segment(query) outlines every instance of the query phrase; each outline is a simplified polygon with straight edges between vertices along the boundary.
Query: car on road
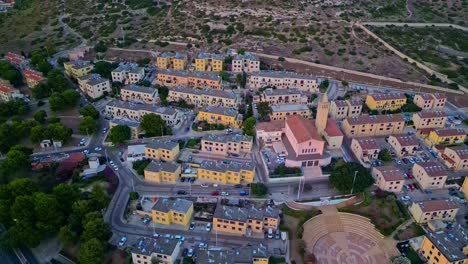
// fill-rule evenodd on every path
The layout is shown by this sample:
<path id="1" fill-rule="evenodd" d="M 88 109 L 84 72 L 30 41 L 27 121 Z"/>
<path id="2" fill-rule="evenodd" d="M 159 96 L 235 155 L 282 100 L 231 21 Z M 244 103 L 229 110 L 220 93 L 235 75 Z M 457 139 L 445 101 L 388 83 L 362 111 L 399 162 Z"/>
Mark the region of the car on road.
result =
<path id="1" fill-rule="evenodd" d="M 241 184 L 237 184 L 233 186 L 236 188 L 241 188 L 244 186 Z"/>
<path id="2" fill-rule="evenodd" d="M 145 219 L 144 217 L 142 221 L 144 224 L 148 224 L 149 223 L 151 219 L 147 217 Z"/>
<path id="3" fill-rule="evenodd" d="M 164 234 L 164 238 L 169 239 L 173 239 L 174 237 L 174 236 L 170 234 L 166 234 L 165 236 Z"/>
<path id="4" fill-rule="evenodd" d="M 181 235 L 175 235 L 174 238 L 180 240 L 181 241 L 185 241 L 185 237 Z"/>
<path id="5" fill-rule="evenodd" d="M 207 232 L 211 231 L 212 225 L 211 223 L 207 223 L 206 227 L 206 231 L 209 231 Z"/>
<path id="6" fill-rule="evenodd" d="M 187 257 L 193 257 L 194 255 L 194 250 L 191 248 L 188 250 Z"/>
<path id="7" fill-rule="evenodd" d="M 83 150 L 84 155 L 85 154 L 89 154 L 89 150 L 88 149 L 84 149 L 86 150 Z"/>
<path id="8" fill-rule="evenodd" d="M 240 191 L 239 194 L 241 196 L 245 196 L 249 195 L 249 192 L 248 192 L 244 190 Z"/>
<path id="9" fill-rule="evenodd" d="M 408 201 L 411 200 L 411 197 L 406 195 L 401 197 L 400 196 L 400 200 L 404 201 Z"/>
<path id="10" fill-rule="evenodd" d="M 195 227 L 195 222 L 191 222 L 191 223 L 189 227 L 190 230 L 193 230 Z"/>
<path id="11" fill-rule="evenodd" d="M 410 172 L 407 173 L 409 179 L 410 179 L 414 178 L 412 173 Z"/>
<path id="12" fill-rule="evenodd" d="M 279 240 L 280 238 L 280 231 L 281 230 L 277 229 L 275 235 L 275 239 Z"/>
<path id="13" fill-rule="evenodd" d="M 396 160 L 397 165 L 401 165 L 402 164 L 401 160 Z"/>
<path id="14" fill-rule="evenodd" d="M 410 190 L 409 184 L 404 184 L 403 186 L 407 191 L 411 191 Z"/>
<path id="15" fill-rule="evenodd" d="M 108 162 L 112 165 L 114 165 L 114 162 L 111 160 Z"/>
<path id="16" fill-rule="evenodd" d="M 273 231 L 270 227 L 268 230 L 268 238 L 271 239 L 273 238 Z"/>
<path id="17" fill-rule="evenodd" d="M 200 242 L 198 246 L 200 248 L 208 248 L 208 244 L 206 243 Z"/>
<path id="18" fill-rule="evenodd" d="M 207 187 L 209 187 L 209 185 L 204 183 L 199 186 L 206 188 Z"/>
<path id="19" fill-rule="evenodd" d="M 230 134 L 234 131 L 233 130 L 229 128 L 229 129 L 226 130 L 226 134 Z"/>
<path id="20" fill-rule="evenodd" d="M 222 193 L 221 191 L 221 196 L 229 196 L 229 193 L 224 191 Z"/>
<path id="21" fill-rule="evenodd" d="M 228 160 L 226 160 L 221 161 L 225 164 L 229 164 L 232 162 Z"/>
<path id="22" fill-rule="evenodd" d="M 179 195 L 186 195 L 187 193 L 187 191 L 182 190 L 178 190 L 177 193 Z"/>
<path id="23" fill-rule="evenodd" d="M 414 185 L 415 184 L 409 184 L 409 189 L 410 187 L 411 191 L 414 191 L 416 189 Z"/>
<path id="24" fill-rule="evenodd" d="M 93 150 L 97 151 L 101 151 L 103 149 L 100 147 L 95 147 L 95 149 Z"/>
<path id="25" fill-rule="evenodd" d="M 234 157 L 238 157 L 241 155 L 234 153 L 232 153 L 231 156 Z"/>
<path id="26" fill-rule="evenodd" d="M 416 163 L 415 162 L 413 158 L 409 158 L 409 162 L 412 164 Z"/>
<path id="27" fill-rule="evenodd" d="M 433 191 L 431 189 L 427 189 L 423 191 L 427 194 L 431 194 Z"/>
<path id="28" fill-rule="evenodd" d="M 189 250 L 186 248 L 184 248 L 182 252 L 182 257 L 186 257 L 187 255 Z"/>
<path id="29" fill-rule="evenodd" d="M 210 194 L 214 196 L 218 196 L 220 193 L 218 191 L 214 191 Z"/>
<path id="30" fill-rule="evenodd" d="M 124 235 L 119 241 L 118 245 L 122 247 L 126 243 L 127 239 L 126 235 L 125 237 Z"/>
<path id="31" fill-rule="evenodd" d="M 161 236 L 157 233 L 154 233 L 153 236 L 153 238 L 158 238 Z"/>

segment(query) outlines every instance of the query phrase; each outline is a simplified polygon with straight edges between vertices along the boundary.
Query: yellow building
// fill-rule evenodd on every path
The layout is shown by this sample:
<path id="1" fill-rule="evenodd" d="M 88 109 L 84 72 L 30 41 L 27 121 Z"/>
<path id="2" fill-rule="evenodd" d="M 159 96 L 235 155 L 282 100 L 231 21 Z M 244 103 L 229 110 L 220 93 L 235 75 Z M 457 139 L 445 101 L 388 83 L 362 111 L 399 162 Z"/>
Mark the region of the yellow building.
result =
<path id="1" fill-rule="evenodd" d="M 418 112 L 413 114 L 412 120 L 416 129 L 437 128 L 441 128 L 445 127 L 445 126 L 448 116 L 444 111 L 425 111 L 423 112 Z"/>
<path id="2" fill-rule="evenodd" d="M 250 136 L 239 134 L 222 135 L 212 134 L 206 134 L 202 137 L 201 144 L 201 151 L 212 154 L 226 156 L 230 154 L 242 154 L 251 152 L 253 142 L 253 138 Z"/>
<path id="3" fill-rule="evenodd" d="M 411 135 L 405 136 L 407 135 L 397 136 L 391 135 L 389 136 L 388 137 L 388 142 L 393 149 L 396 156 L 402 158 L 400 157 L 411 156 L 416 155 L 416 153 L 419 149 L 419 142 L 415 135 Z"/>
<path id="4" fill-rule="evenodd" d="M 75 60 L 77 61 L 64 62 L 64 69 L 66 74 L 71 77 L 77 79 L 84 76 L 89 74 L 94 69 L 94 65 L 87 61 Z"/>
<path id="5" fill-rule="evenodd" d="M 173 141 L 169 140 L 153 140 L 145 146 L 145 156 L 152 159 L 167 161 L 174 161 L 179 152 L 179 146 L 178 142 Z"/>
<path id="6" fill-rule="evenodd" d="M 29 88 L 33 88 L 45 79 L 42 73 L 31 69 L 24 69 L 23 72 L 24 79 Z"/>
<path id="7" fill-rule="evenodd" d="M 132 259 L 133 263 L 138 264 L 150 264 L 154 263 L 163 264 L 174 264 L 179 256 L 180 252 L 180 246 L 181 244 L 179 239 L 174 239 L 160 238 L 156 239 L 152 238 L 141 238 L 135 246 L 131 247 Z"/>
<path id="8" fill-rule="evenodd" d="M 399 109 L 404 105 L 406 104 L 407 100 L 405 94 L 401 93 L 391 93 L 387 94 L 371 94 L 366 96 L 366 100 L 365 102 L 369 109 L 374 110 L 395 110 Z"/>
<path id="9" fill-rule="evenodd" d="M 227 233 L 240 236 L 245 235 L 249 236 L 253 233 L 263 233 L 269 229 L 276 230 L 279 226 L 279 210 L 277 207 L 267 206 L 260 207 L 253 205 L 240 208 L 240 207 L 217 205 L 213 218 L 213 230 L 218 232 Z"/>
<path id="10" fill-rule="evenodd" d="M 157 67 L 160 69 L 166 69 L 183 70 L 185 69 L 187 62 L 187 56 L 183 54 L 176 53 L 170 52 L 162 52 L 157 58 Z"/>
<path id="11" fill-rule="evenodd" d="M 197 179 L 204 181 L 216 182 L 224 184 L 232 184 L 251 183 L 254 181 L 255 173 L 255 168 L 254 164 L 250 162 L 240 163 L 230 162 L 232 163 L 227 164 L 220 162 L 203 160 L 200 166 L 197 170 Z"/>
<path id="12" fill-rule="evenodd" d="M 419 185 L 423 190 L 428 189 L 439 189 L 443 188 L 448 176 L 447 170 L 442 166 L 436 162 L 431 161 L 429 162 L 419 162 L 414 164 L 412 170 L 413 175 L 415 179 Z"/>
<path id="13" fill-rule="evenodd" d="M 201 250 L 197 253 L 196 264 L 203 264 L 210 263 L 217 264 L 221 263 L 226 264 L 249 263 L 256 264 L 268 264 L 269 258 L 267 245 L 262 244 L 245 247 L 239 247 L 232 250 L 225 250 L 215 249 Z"/>
<path id="14" fill-rule="evenodd" d="M 357 117 L 349 117 L 344 120 L 342 124 L 342 129 L 345 134 L 349 137 L 379 136 L 386 135 L 399 134 L 403 134 L 404 126 L 405 122 L 402 114 L 394 114 L 392 115 L 364 115 Z"/>
<path id="15" fill-rule="evenodd" d="M 464 176 L 464 181 L 461 188 L 460 187 L 460 191 L 464 194 L 465 198 L 468 198 L 468 176 L 466 176 L 465 178 Z"/>
<path id="16" fill-rule="evenodd" d="M 274 121 L 285 120 L 288 116 L 297 115 L 301 116 L 307 119 L 311 119 L 312 113 L 308 106 L 304 104 L 283 104 L 281 105 L 272 105 L 271 107 L 270 120 Z"/>
<path id="17" fill-rule="evenodd" d="M 163 183 L 176 183 L 178 178 L 181 173 L 181 165 L 175 162 L 161 162 L 151 161 L 147 166 L 144 171 L 144 179 L 152 182 Z"/>
<path id="18" fill-rule="evenodd" d="M 152 220 L 156 223 L 168 225 L 175 224 L 187 226 L 191 220 L 193 212 L 193 202 L 188 200 L 176 198 L 177 199 L 163 198 L 159 198 L 155 205 L 153 206 L 152 211 Z"/>
<path id="19" fill-rule="evenodd" d="M 411 214 L 417 223 L 424 224 L 432 220 L 450 221 L 454 221 L 456 216 L 459 209 L 456 203 L 448 200 L 427 200 L 429 201 L 415 202 L 408 208 Z"/>
<path id="20" fill-rule="evenodd" d="M 413 102 L 419 107 L 423 110 L 438 109 L 443 109 L 447 100 L 447 98 L 444 94 L 438 93 L 435 93 L 431 94 L 419 94 L 415 95 Z"/>
<path id="21" fill-rule="evenodd" d="M 430 232 L 425 235 L 418 252 L 421 255 L 425 258 L 425 263 L 430 264 L 468 264 L 468 245 L 466 242 L 466 234 L 468 234 L 468 230 L 460 225 L 458 225 L 451 230 L 434 232 Z"/>
<path id="22" fill-rule="evenodd" d="M 242 115 L 238 114 L 238 110 L 233 108 L 227 108 L 219 106 L 207 106 L 200 109 L 196 119 L 199 121 L 205 121 L 211 124 L 222 124 L 227 127 L 231 127 L 238 128 L 242 125 Z"/>
<path id="23" fill-rule="evenodd" d="M 195 70 L 198 71 L 211 71 L 218 72 L 223 71 L 224 55 L 220 54 L 200 53 L 195 60 Z"/>
<path id="24" fill-rule="evenodd" d="M 464 129 L 460 128 L 448 128 L 444 129 L 437 129 L 430 132 L 428 137 L 425 140 L 428 145 L 432 146 L 440 144 L 448 145 L 455 144 L 461 144 L 465 141 L 466 137 L 466 133 Z"/>
<path id="25" fill-rule="evenodd" d="M 468 169 L 468 147 L 466 146 L 457 146 L 455 147 L 446 147 L 442 155 L 442 159 L 443 159 L 446 166 L 456 171 L 467 171 Z"/>
<path id="26" fill-rule="evenodd" d="M 405 180 L 403 172 L 398 168 L 394 166 L 379 166 L 372 168 L 372 175 L 374 178 L 378 187 L 382 190 L 392 192 L 401 192 Z"/>

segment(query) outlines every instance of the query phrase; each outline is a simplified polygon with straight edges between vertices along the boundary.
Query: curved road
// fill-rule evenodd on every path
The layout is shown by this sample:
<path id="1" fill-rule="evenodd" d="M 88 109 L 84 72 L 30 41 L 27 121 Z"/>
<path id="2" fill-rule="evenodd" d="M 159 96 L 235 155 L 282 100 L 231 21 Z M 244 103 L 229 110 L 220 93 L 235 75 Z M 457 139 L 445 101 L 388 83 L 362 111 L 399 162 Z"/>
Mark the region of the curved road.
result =
<path id="1" fill-rule="evenodd" d="M 406 26 L 411 27 L 420 27 L 418 28 L 425 27 L 433 27 L 431 26 L 438 27 L 442 27 L 446 28 L 449 27 L 459 29 L 468 32 L 468 27 L 464 27 L 459 25 L 446 23 L 420 23 L 416 22 L 412 23 L 398 22 L 359 22 L 360 24 L 365 25 L 381 27 L 388 26 L 395 26 L 402 27 Z"/>

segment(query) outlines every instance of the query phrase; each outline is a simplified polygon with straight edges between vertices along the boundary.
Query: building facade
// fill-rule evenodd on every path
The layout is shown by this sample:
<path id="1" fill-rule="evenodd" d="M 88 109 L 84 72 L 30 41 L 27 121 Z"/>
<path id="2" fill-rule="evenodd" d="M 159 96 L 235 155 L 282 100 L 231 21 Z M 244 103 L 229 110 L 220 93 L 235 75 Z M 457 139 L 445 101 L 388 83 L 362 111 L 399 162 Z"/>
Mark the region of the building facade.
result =
<path id="1" fill-rule="evenodd" d="M 204 88 L 217 89 L 222 89 L 222 83 L 221 79 L 217 73 L 207 72 L 196 72 L 178 71 L 166 70 L 162 70 L 158 72 L 156 82 L 157 84 L 171 87 L 174 86 L 187 86 Z"/>
<path id="2" fill-rule="evenodd" d="M 238 54 L 233 57 L 232 64 L 232 72 L 256 72 L 260 71 L 260 61 L 258 57 L 250 53 L 246 52 L 244 55 Z"/>
<path id="3" fill-rule="evenodd" d="M 249 162 L 241 163 L 231 162 L 227 164 L 221 162 L 213 161 L 208 161 L 206 160 L 201 163 L 199 168 L 197 170 L 197 178 L 203 181 L 215 182 L 225 184 L 236 184 L 251 183 L 254 181 L 255 173 L 255 165 Z"/>
<path id="4" fill-rule="evenodd" d="M 416 155 L 416 152 L 420 149 L 419 145 L 420 145 L 418 140 L 415 135 L 401 136 L 396 136 L 390 135 L 388 138 L 388 142 L 391 146 L 393 150 L 397 157 L 401 158 L 407 156 L 412 156 Z"/>
<path id="5" fill-rule="evenodd" d="M 178 142 L 169 140 L 152 140 L 152 141 L 148 143 L 145 147 L 145 156 L 152 159 L 157 160 L 161 160 L 166 162 L 173 161 L 175 160 L 180 151 Z"/>
<path id="6" fill-rule="evenodd" d="M 90 74 L 93 69 L 94 71 L 94 65 L 89 62 L 90 61 L 74 60 L 76 61 L 64 62 L 64 69 L 66 74 L 71 77 L 75 79 L 77 79 L 86 75 Z"/>
<path id="7" fill-rule="evenodd" d="M 457 146 L 453 147 L 446 147 L 443 152 L 442 157 L 446 166 L 456 171 L 467 171 L 468 169 L 468 147 L 466 146 Z"/>
<path id="8" fill-rule="evenodd" d="M 181 173 L 181 165 L 175 162 L 161 162 L 151 161 L 144 170 L 144 176 L 145 180 L 152 182 L 161 183 L 176 183 Z"/>
<path id="9" fill-rule="evenodd" d="M 200 53 L 195 60 L 195 70 L 198 71 L 211 71 L 218 72 L 223 71 L 224 63 L 224 55 L 220 54 L 204 53 Z"/>
<path id="10" fill-rule="evenodd" d="M 424 257 L 425 264 L 464 264 L 468 263 L 468 246 L 466 242 L 466 234 L 468 234 L 468 230 L 460 225 L 455 225 L 454 229 L 435 232 L 430 232 L 425 235 L 421 243 L 418 253 Z"/>
<path id="11" fill-rule="evenodd" d="M 219 90 L 201 89 L 178 86 L 170 89 L 168 95 L 167 100 L 171 102 L 178 102 L 183 100 L 189 104 L 192 104 L 196 106 L 221 106 L 233 108 L 237 107 L 240 103 L 240 99 L 234 92 L 228 91 Z"/>
<path id="12" fill-rule="evenodd" d="M 227 156 L 231 154 L 240 154 L 251 153 L 252 147 L 253 142 L 252 137 L 246 135 L 238 134 L 223 135 L 211 134 L 206 134 L 202 137 L 201 144 L 201 151 L 216 155 Z"/>
<path id="13" fill-rule="evenodd" d="M 444 111 L 425 111 L 423 112 L 418 112 L 414 113 L 412 118 L 414 125 L 416 129 L 438 128 L 444 128 L 447 120 L 448 116 Z"/>
<path id="14" fill-rule="evenodd" d="M 450 221 L 454 221 L 456 216 L 459 209 L 456 203 L 448 200 L 429 200 L 427 201 L 417 202 L 413 202 L 409 209 L 410 213 L 418 224 L 423 224 L 427 223 L 432 220 Z"/>
<path id="15" fill-rule="evenodd" d="M 414 164 L 412 170 L 413 175 L 415 179 L 419 185 L 423 190 L 430 189 L 439 189 L 443 188 L 447 179 L 448 174 L 445 168 L 436 162 L 431 161 L 429 162 L 419 162 Z"/>
<path id="16" fill-rule="evenodd" d="M 400 114 L 395 114 L 391 115 L 364 115 L 357 117 L 351 117 L 347 118 L 343 121 L 342 126 L 343 131 L 347 136 L 352 137 L 364 137 L 377 136 L 397 134 L 402 134 L 403 132 L 405 122 L 403 116 Z"/>
<path id="17" fill-rule="evenodd" d="M 275 105 L 271 106 L 271 112 L 269 116 L 271 121 L 286 120 L 288 116 L 298 115 L 307 119 L 311 119 L 312 113 L 308 106 L 303 104 L 284 104 L 282 105 Z"/>
<path id="18" fill-rule="evenodd" d="M 157 102 L 159 97 L 158 94 L 158 90 L 154 88 L 150 87 L 141 86 L 134 84 L 123 86 L 120 91 L 120 96 L 121 100 L 125 101 L 134 102 L 139 102 L 147 104 L 153 104 Z"/>
<path id="19" fill-rule="evenodd" d="M 466 133 L 464 129 L 460 128 L 443 128 L 441 129 L 436 129 L 430 132 L 428 137 L 425 140 L 428 145 L 432 146 L 442 144 L 444 145 L 461 144 L 465 141 L 466 137 Z"/>
<path id="20" fill-rule="evenodd" d="M 193 202 L 188 200 L 176 198 L 159 198 L 151 210 L 153 222 L 161 224 L 168 225 L 174 224 L 178 225 L 187 226 L 190 222 L 192 217 L 193 211 Z"/>
<path id="21" fill-rule="evenodd" d="M 160 107 L 155 105 L 145 104 L 137 104 L 137 103 L 115 100 L 111 101 L 106 105 L 105 112 L 106 117 L 112 119 L 123 119 L 140 122 L 143 116 L 150 113 L 158 115 L 165 121 L 167 126 L 173 126 L 177 124 L 182 121 L 183 116 L 180 111 L 176 109 L 168 107 Z"/>
<path id="22" fill-rule="evenodd" d="M 141 131 L 140 127 L 140 123 L 136 121 L 134 121 L 123 119 L 113 119 L 109 121 L 109 129 L 111 129 L 116 126 L 121 125 L 127 126 L 130 128 L 131 134 L 131 139 L 138 139 Z"/>
<path id="23" fill-rule="evenodd" d="M 205 106 L 207 107 L 202 107 L 199 111 L 197 115 L 197 121 L 205 121 L 210 124 L 221 124 L 227 127 L 231 127 L 238 128 L 242 125 L 242 115 L 238 114 L 237 109 L 217 106 Z"/>
<path id="24" fill-rule="evenodd" d="M 295 88 L 287 89 L 276 89 L 268 88 L 262 93 L 258 96 L 254 96 L 254 102 L 258 103 L 263 102 L 267 102 L 271 105 L 294 104 L 311 104 L 311 94 L 300 90 Z"/>
<path id="25" fill-rule="evenodd" d="M 24 70 L 23 71 L 24 79 L 28 87 L 32 89 L 42 81 L 45 79 L 42 73 L 31 69 L 26 69 Z"/>
<path id="26" fill-rule="evenodd" d="M 434 93 L 432 94 L 416 94 L 413 100 L 414 103 L 423 110 L 432 110 L 443 109 L 447 100 L 447 98 L 444 94 L 438 93 Z"/>
<path id="27" fill-rule="evenodd" d="M 160 69 L 184 70 L 187 64 L 187 56 L 184 54 L 177 53 L 171 52 L 163 52 L 157 56 L 156 61 L 157 67 Z"/>
<path id="28" fill-rule="evenodd" d="M 176 263 L 177 258 L 180 253 L 180 241 L 177 239 L 169 239 L 161 238 L 157 239 L 145 238 L 141 238 L 137 243 L 137 245 L 131 249 L 133 263 L 138 264 L 150 264 L 155 263 L 168 264 L 172 264 Z"/>
<path id="29" fill-rule="evenodd" d="M 369 109 L 374 110 L 395 110 L 399 109 L 404 105 L 406 104 L 407 100 L 406 95 L 402 93 L 390 93 L 386 94 L 371 94 L 366 96 L 366 100 L 365 102 Z"/>
<path id="30" fill-rule="evenodd" d="M 400 169 L 394 166 L 380 166 L 378 167 L 373 167 L 371 172 L 374 179 L 377 185 L 380 189 L 385 191 L 398 193 L 401 192 L 405 181 L 404 174 Z"/>
<path id="31" fill-rule="evenodd" d="M 269 122 L 265 122 L 257 123 L 256 126 L 256 132 L 257 142 L 260 142 L 262 145 L 267 146 L 271 146 L 273 142 L 278 142 L 282 140 L 282 134 L 284 133 L 285 123 L 284 121 L 271 121 Z"/>
<path id="32" fill-rule="evenodd" d="M 5 102 L 7 102 L 13 100 L 15 97 L 15 95 L 19 95 L 20 94 L 18 89 L 13 88 L 11 85 L 4 85 L 0 84 L 0 101 Z"/>
<path id="33" fill-rule="evenodd" d="M 302 91 L 313 92 L 318 92 L 319 84 L 316 77 L 308 75 L 289 72 L 265 71 L 250 74 L 247 80 L 247 87 L 257 89 L 267 87 L 274 87 L 278 89 L 283 89 L 296 88 Z"/>
<path id="34" fill-rule="evenodd" d="M 375 139 L 371 138 L 353 138 L 351 142 L 351 149 L 355 155 L 362 163 L 370 163 L 378 158 L 378 155 L 380 151 L 380 147 Z"/>
<path id="35" fill-rule="evenodd" d="M 145 77 L 145 72 L 143 67 L 139 67 L 137 64 L 129 63 L 122 63 L 115 69 L 111 72 L 112 80 L 112 82 L 119 82 L 123 84 L 135 84 L 137 83 Z"/>
<path id="36" fill-rule="evenodd" d="M 99 74 L 96 74 L 92 73 L 94 74 L 89 74 L 78 78 L 78 83 L 81 91 L 93 99 L 96 99 L 106 95 L 106 94 L 111 92 L 111 86 L 110 81 L 106 79 L 101 77 Z"/>

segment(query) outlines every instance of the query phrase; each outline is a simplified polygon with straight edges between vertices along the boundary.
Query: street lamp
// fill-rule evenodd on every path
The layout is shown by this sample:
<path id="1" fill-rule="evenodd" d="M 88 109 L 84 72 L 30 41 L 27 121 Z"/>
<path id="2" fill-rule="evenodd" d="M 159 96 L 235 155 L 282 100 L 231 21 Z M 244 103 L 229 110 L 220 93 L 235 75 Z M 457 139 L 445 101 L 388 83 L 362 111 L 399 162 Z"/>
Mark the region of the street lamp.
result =
<path id="1" fill-rule="evenodd" d="M 351 191 L 351 196 L 353 194 L 354 186 L 356 178 L 358 171 L 356 170 L 354 175 Z"/>

